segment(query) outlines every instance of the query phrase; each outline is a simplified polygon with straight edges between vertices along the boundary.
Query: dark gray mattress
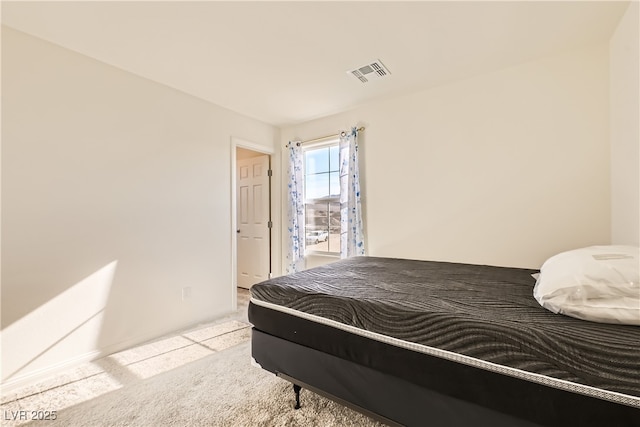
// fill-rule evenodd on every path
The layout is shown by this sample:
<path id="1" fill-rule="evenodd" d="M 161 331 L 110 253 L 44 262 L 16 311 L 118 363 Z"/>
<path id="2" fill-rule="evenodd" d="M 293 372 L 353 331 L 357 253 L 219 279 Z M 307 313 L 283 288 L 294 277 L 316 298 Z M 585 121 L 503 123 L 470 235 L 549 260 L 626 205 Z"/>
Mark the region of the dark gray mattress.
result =
<path id="1" fill-rule="evenodd" d="M 437 262 L 367 257 L 358 257 L 263 282 L 252 287 L 252 304 L 292 315 L 419 352 L 548 385 L 635 407 L 640 407 L 640 328 L 633 326 L 600 324 L 554 314 L 541 307 L 532 296 L 535 280 L 531 275 L 535 270 Z"/>

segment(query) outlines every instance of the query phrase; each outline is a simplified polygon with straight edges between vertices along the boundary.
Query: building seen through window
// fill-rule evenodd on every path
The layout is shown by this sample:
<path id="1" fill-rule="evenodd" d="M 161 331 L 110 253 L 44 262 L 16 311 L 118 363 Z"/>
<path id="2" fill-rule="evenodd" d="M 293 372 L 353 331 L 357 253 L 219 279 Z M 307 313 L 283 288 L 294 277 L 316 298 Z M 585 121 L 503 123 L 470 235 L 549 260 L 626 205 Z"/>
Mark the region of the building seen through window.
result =
<path id="1" fill-rule="evenodd" d="M 305 200 L 305 236 L 307 252 L 340 253 L 340 190 L 339 167 L 339 149 L 338 140 L 322 146 L 305 149 L 304 154 Z"/>

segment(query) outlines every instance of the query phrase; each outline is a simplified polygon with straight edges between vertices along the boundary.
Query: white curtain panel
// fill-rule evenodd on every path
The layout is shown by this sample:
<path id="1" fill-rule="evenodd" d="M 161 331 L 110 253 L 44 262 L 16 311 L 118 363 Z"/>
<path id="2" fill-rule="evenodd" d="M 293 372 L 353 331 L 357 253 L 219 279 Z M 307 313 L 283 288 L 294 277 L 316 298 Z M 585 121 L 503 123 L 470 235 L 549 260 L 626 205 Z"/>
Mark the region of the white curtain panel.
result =
<path id="1" fill-rule="evenodd" d="M 288 181 L 288 223 L 287 227 L 288 233 L 288 247 L 286 273 L 289 274 L 304 270 L 305 266 L 305 241 L 304 196 L 303 156 L 302 149 L 299 143 L 294 142 L 290 142 L 288 146 L 289 152 Z"/>
<path id="2" fill-rule="evenodd" d="M 354 126 L 350 133 L 343 133 L 340 139 L 339 155 L 340 169 L 340 192 L 341 214 L 341 258 L 345 258 L 365 255 L 365 243 L 363 229 L 358 157 L 357 130 Z"/>

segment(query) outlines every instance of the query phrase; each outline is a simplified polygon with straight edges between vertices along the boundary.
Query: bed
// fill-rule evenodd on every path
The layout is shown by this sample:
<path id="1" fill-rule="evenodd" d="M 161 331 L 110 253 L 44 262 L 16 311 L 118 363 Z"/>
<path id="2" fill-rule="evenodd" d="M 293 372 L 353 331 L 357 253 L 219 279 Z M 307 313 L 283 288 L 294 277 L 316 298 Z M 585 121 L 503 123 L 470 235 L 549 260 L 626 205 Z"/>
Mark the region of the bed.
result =
<path id="1" fill-rule="evenodd" d="M 375 257 L 357 257 L 263 282 L 252 287 L 248 315 L 252 325 L 252 360 L 261 367 L 292 382 L 298 400 L 300 387 L 319 393 L 390 425 L 472 426 L 640 426 L 640 328 L 636 326 L 595 323 L 556 314 L 542 308 L 532 295 L 537 270 Z"/>

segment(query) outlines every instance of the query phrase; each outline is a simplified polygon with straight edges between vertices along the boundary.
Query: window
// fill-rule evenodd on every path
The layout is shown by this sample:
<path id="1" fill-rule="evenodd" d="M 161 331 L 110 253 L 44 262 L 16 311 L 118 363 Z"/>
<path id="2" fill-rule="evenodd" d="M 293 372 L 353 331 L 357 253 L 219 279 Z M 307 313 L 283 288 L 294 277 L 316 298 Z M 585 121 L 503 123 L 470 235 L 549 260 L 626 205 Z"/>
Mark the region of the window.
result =
<path id="1" fill-rule="evenodd" d="M 320 146 L 316 146 L 304 149 L 305 217 L 305 244 L 307 253 L 323 253 L 340 254 L 340 235 L 341 231 L 340 214 L 339 142 L 335 140 Z"/>

